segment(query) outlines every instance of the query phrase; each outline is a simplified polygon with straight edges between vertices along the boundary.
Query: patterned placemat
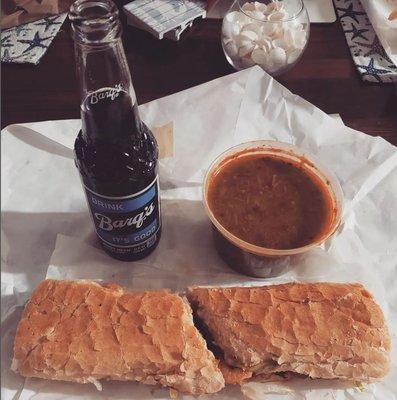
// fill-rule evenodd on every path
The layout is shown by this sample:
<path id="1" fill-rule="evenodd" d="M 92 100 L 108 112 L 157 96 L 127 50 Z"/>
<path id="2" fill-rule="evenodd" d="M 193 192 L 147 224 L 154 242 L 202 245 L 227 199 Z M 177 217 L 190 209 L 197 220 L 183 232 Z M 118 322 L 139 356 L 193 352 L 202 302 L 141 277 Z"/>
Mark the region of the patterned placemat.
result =
<path id="1" fill-rule="evenodd" d="M 66 17 L 67 13 L 55 16 L 51 16 L 29 23 L 4 30 L 1 33 L 1 62 L 12 63 L 28 63 L 37 65 L 47 50 L 49 46 L 58 32 Z"/>
<path id="2" fill-rule="evenodd" d="M 190 22 L 197 18 L 204 18 L 206 15 L 206 3 L 202 0 L 136 0 L 123 6 L 123 9 L 127 16 L 128 23 L 151 33 L 161 40 L 166 34 L 172 30 L 180 28 L 181 32 L 188 26 Z"/>
<path id="3" fill-rule="evenodd" d="M 373 82 L 397 82 L 397 68 L 387 55 L 378 38 L 364 9 L 359 0 L 334 0 L 334 2 L 339 18 L 344 31 L 349 48 L 357 68 L 363 80 Z"/>

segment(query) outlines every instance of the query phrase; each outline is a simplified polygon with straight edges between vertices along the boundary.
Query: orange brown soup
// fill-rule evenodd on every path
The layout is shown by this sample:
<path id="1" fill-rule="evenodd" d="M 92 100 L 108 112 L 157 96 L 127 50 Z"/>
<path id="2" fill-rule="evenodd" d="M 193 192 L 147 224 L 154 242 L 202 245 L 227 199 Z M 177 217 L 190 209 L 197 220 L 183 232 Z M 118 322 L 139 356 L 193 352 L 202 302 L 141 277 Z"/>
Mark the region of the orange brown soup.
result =
<path id="1" fill-rule="evenodd" d="M 251 154 L 234 158 L 221 167 L 214 175 L 210 181 L 207 193 L 209 206 L 218 222 L 228 231 L 237 237 L 251 244 L 272 249 L 292 249 L 312 243 L 326 231 L 330 224 L 332 213 L 332 206 L 330 196 L 324 183 L 302 166 L 274 156 L 262 154 Z"/>

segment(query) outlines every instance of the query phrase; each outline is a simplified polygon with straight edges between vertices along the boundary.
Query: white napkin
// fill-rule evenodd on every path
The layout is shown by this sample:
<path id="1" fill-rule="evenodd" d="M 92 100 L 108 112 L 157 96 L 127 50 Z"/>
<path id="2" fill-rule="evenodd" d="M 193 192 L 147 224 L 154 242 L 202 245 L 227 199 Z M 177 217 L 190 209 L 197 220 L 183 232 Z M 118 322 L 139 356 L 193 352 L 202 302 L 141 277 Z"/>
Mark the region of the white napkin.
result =
<path id="1" fill-rule="evenodd" d="M 6 29 L 1 32 L 1 61 L 7 63 L 27 63 L 37 65 L 46 52 L 48 48 L 57 34 L 67 16 L 67 12 L 59 15 L 51 16 L 32 22 Z"/>

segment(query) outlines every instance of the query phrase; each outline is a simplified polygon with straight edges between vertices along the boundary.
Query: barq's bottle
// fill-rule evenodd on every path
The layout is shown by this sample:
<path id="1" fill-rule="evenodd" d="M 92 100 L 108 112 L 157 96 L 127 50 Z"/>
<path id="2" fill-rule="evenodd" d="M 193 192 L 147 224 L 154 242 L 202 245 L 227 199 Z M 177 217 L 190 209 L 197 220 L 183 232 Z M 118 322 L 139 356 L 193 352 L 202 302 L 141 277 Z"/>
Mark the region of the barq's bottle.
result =
<path id="1" fill-rule="evenodd" d="M 88 204 L 97 234 L 105 251 L 115 258 L 126 261 L 141 259 L 153 251 L 158 243 L 161 235 L 161 223 L 158 176 L 158 149 L 156 141 L 152 133 L 140 119 L 135 95 L 121 40 L 121 30 L 117 7 L 109 0 L 90 1 L 78 0 L 71 6 L 70 15 L 74 37 L 77 72 L 80 80 L 82 128 L 75 142 L 75 162 L 80 173 Z"/>

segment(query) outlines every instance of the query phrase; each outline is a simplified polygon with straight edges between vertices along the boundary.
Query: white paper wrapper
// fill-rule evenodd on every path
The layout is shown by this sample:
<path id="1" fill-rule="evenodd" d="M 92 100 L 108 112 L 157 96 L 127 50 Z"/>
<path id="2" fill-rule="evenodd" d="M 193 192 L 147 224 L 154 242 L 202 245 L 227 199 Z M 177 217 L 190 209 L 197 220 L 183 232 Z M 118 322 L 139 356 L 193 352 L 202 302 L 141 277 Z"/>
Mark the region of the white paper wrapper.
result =
<path id="1" fill-rule="evenodd" d="M 386 315 L 394 343 L 397 330 L 397 212 L 397 149 L 382 139 L 368 136 L 350 129 L 284 88 L 259 68 L 255 67 L 150 103 L 140 107 L 142 117 L 149 126 L 162 126 L 172 122 L 174 131 L 174 156 L 160 161 L 160 175 L 162 194 L 163 234 L 158 249 L 147 258 L 138 263 L 122 263 L 108 257 L 98 248 L 76 169 L 72 160 L 72 145 L 79 127 L 79 121 L 63 121 L 16 125 L 6 128 L 2 134 L 2 323 L 2 399 L 146 399 L 167 399 L 169 392 L 131 383 L 104 383 L 103 392 L 97 392 L 94 386 L 30 379 L 26 381 L 9 370 L 12 356 L 12 342 L 22 306 L 33 289 L 45 276 L 72 279 L 102 279 L 135 288 L 153 288 L 166 287 L 180 292 L 190 284 L 237 285 L 265 284 L 295 280 L 304 281 L 321 281 L 361 282 L 374 294 Z M 336 235 L 321 248 L 292 259 L 281 277 L 270 280 L 254 279 L 233 273 L 218 257 L 213 247 L 210 226 L 201 202 L 201 184 L 205 170 L 218 154 L 235 144 L 254 139 L 276 139 L 297 145 L 321 159 L 339 178 L 345 195 L 344 221 Z M 332 382 L 305 381 L 291 382 L 281 395 L 274 387 L 251 385 L 244 388 L 245 395 L 255 398 L 268 399 L 355 399 L 393 400 L 397 391 L 397 353 L 393 347 L 391 372 L 383 382 L 369 385 L 362 391 Z M 230 387 L 210 399 L 243 399 L 239 389 Z"/>
<path id="2" fill-rule="evenodd" d="M 397 20 L 390 21 L 388 18 L 390 14 L 393 10 L 397 10 L 397 0 L 360 0 L 384 49 L 389 57 L 397 67 Z"/>

